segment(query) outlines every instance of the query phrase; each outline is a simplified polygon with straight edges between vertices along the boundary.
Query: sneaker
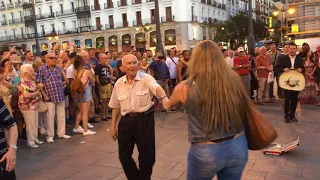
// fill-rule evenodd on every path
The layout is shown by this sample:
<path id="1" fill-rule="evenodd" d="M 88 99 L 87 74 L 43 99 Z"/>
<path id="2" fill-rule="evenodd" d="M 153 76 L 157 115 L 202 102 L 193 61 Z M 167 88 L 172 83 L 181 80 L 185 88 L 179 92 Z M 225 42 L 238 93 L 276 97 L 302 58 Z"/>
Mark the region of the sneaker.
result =
<path id="1" fill-rule="evenodd" d="M 44 144 L 44 142 L 37 139 L 36 138 L 35 143 L 39 145 Z"/>
<path id="2" fill-rule="evenodd" d="M 73 133 L 77 133 L 82 134 L 83 133 L 83 129 L 80 125 L 77 129 L 73 128 Z"/>
<path id="3" fill-rule="evenodd" d="M 40 134 L 42 135 L 46 135 L 46 130 L 44 128 L 40 128 Z"/>
<path id="4" fill-rule="evenodd" d="M 35 144 L 34 145 L 30 145 L 27 147 L 32 148 L 39 148 L 39 146 Z"/>
<path id="5" fill-rule="evenodd" d="M 96 132 L 89 130 L 87 132 L 83 132 L 83 136 L 92 135 L 96 134 Z"/>
<path id="6" fill-rule="evenodd" d="M 89 123 L 87 124 L 88 128 L 90 128 L 91 129 L 95 127 L 91 124 Z"/>
<path id="7" fill-rule="evenodd" d="M 166 114 L 167 114 L 167 110 L 163 110 L 165 109 L 161 110 L 161 113 Z"/>
<path id="8" fill-rule="evenodd" d="M 53 143 L 54 141 L 52 137 L 51 137 L 47 139 L 48 144 L 49 143 Z"/>
<path id="9" fill-rule="evenodd" d="M 64 136 L 59 136 L 59 138 L 66 139 L 70 139 L 72 137 L 68 135 L 62 135 Z"/>

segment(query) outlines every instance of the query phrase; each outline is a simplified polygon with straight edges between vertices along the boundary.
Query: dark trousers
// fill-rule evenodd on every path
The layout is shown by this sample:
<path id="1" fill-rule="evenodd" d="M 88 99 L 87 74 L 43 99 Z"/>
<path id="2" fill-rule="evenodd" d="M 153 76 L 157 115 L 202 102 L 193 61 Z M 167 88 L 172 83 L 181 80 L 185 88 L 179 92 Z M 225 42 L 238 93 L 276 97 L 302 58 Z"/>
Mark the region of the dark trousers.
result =
<path id="1" fill-rule="evenodd" d="M 128 117 L 122 117 L 119 123 L 118 128 L 118 138 L 119 154 L 119 158 L 125 173 L 128 180 L 151 180 L 151 176 L 153 168 L 155 161 L 155 142 L 154 113 L 152 112 L 145 115 L 134 118 Z M 136 143 L 138 150 L 139 154 L 138 158 L 139 162 L 139 170 L 137 167 L 135 162 L 132 157 L 133 150 Z"/>
<path id="2" fill-rule="evenodd" d="M 6 171 L 6 161 L 2 162 L 0 164 L 0 179 L 3 180 L 16 180 L 16 179 L 15 171 L 14 170 L 10 172 Z M 3 157 L 1 156 L 0 156 L 1 159 Z"/>
<path id="3" fill-rule="evenodd" d="M 176 79 L 171 79 L 171 80 L 169 84 L 170 93 L 171 95 L 176 85 Z"/>
<path id="4" fill-rule="evenodd" d="M 284 111 L 285 115 L 289 116 L 290 118 L 294 118 L 295 116 L 296 109 L 298 101 L 298 96 L 299 92 L 297 91 L 295 91 L 283 90 L 284 94 L 285 103 L 284 107 Z"/>
<path id="5" fill-rule="evenodd" d="M 283 95 L 283 90 L 279 85 L 279 77 L 278 76 L 276 77 L 277 83 L 277 90 L 278 88 L 277 93 L 279 99 L 283 99 L 284 98 Z"/>

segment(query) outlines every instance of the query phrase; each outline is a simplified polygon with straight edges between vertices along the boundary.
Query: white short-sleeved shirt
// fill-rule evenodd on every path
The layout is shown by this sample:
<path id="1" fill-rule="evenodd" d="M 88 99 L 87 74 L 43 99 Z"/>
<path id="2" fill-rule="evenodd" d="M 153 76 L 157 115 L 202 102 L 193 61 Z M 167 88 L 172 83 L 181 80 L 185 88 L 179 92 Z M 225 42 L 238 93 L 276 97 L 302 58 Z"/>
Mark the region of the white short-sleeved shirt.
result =
<path id="1" fill-rule="evenodd" d="M 178 63 L 179 59 L 178 61 L 178 58 L 174 57 L 171 59 L 169 56 L 166 60 L 166 64 L 167 64 L 169 70 L 170 76 L 171 79 L 175 79 L 176 77 L 176 67 Z"/>
<path id="2" fill-rule="evenodd" d="M 68 80 L 69 79 L 74 79 L 74 68 L 72 63 L 67 69 L 66 72 Z"/>
<path id="3" fill-rule="evenodd" d="M 234 63 L 232 59 L 230 58 L 232 57 L 227 56 L 229 57 L 225 57 L 225 60 L 227 64 L 230 68 L 233 68 L 234 67 Z"/>
<path id="4" fill-rule="evenodd" d="M 159 85 L 153 77 L 148 74 L 138 71 L 133 84 L 129 84 L 126 76 L 121 77 L 116 83 L 113 90 L 109 103 L 109 108 L 120 108 L 121 113 L 122 117 L 128 113 L 139 112 L 145 112 L 151 108 L 153 104 L 152 97 L 156 94 L 156 90 Z"/>

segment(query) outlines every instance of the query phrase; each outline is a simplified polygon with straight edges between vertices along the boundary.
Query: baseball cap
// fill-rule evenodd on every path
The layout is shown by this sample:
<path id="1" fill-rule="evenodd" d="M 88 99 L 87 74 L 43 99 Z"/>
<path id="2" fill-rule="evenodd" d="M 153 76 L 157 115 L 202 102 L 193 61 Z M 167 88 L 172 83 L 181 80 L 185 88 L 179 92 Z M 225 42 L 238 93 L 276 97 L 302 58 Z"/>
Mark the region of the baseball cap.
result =
<path id="1" fill-rule="evenodd" d="M 236 50 L 239 52 L 244 52 L 244 48 L 242 47 L 240 47 Z"/>

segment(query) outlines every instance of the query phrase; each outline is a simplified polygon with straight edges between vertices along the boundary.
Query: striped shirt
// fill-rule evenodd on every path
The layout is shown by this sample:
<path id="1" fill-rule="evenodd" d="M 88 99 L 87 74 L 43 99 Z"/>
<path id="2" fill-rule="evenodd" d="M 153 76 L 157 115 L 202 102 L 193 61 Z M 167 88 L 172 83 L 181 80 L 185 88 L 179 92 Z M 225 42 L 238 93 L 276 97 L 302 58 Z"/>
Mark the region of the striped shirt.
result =
<path id="1" fill-rule="evenodd" d="M 49 102 L 56 103 L 63 102 L 65 99 L 64 91 L 64 87 L 63 83 L 64 79 L 61 68 L 60 68 L 57 66 L 54 67 L 53 71 L 51 71 L 47 65 L 44 65 L 37 71 L 36 82 L 44 84 L 44 90 L 47 95 L 49 98 Z"/>
<path id="2" fill-rule="evenodd" d="M 3 130 L 4 128 L 8 129 L 16 124 L 15 120 L 12 117 L 5 105 L 1 97 L 0 99 L 0 159 L 7 151 L 7 145 L 5 135 Z"/>

